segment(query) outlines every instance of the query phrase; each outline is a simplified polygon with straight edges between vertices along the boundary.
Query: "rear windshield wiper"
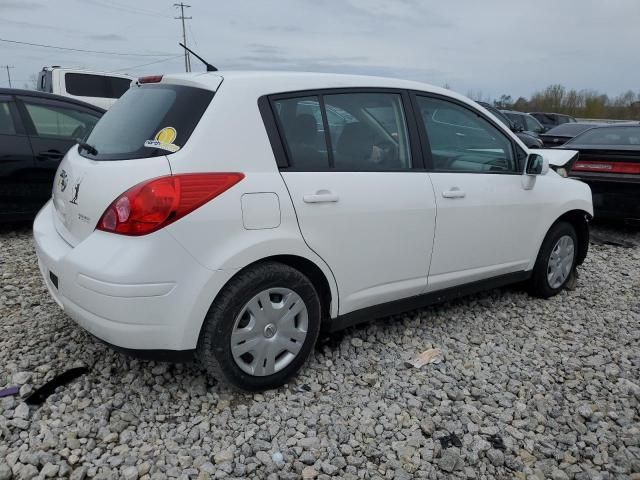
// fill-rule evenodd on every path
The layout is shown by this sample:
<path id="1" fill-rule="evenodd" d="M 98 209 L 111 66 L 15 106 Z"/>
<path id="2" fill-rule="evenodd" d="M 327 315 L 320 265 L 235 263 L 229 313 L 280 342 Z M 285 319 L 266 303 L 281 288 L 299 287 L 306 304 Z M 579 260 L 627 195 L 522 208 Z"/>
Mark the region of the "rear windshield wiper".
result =
<path id="1" fill-rule="evenodd" d="M 76 139 L 76 143 L 77 142 L 79 146 L 79 150 L 85 149 L 90 155 L 96 156 L 98 153 L 97 149 L 93 146 L 79 139 Z"/>

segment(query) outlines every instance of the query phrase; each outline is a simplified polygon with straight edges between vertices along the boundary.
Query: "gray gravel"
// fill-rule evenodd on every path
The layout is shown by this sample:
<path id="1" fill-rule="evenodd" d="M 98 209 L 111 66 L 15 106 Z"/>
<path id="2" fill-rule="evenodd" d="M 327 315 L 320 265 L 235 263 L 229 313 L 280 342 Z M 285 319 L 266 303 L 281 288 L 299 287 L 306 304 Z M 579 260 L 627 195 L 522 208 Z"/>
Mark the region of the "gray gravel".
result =
<path id="1" fill-rule="evenodd" d="M 499 290 L 385 320 L 323 338 L 306 368 L 294 382 L 280 390 L 251 395 L 238 394 L 216 384 L 191 365 L 169 365 L 135 360 L 114 352 L 91 338 L 64 315 L 49 297 L 41 282 L 28 228 L 0 230 L 0 387 L 19 384 L 22 397 L 70 366 L 89 365 L 91 372 L 59 390 L 40 407 L 29 407 L 13 396 L 0 400 L 0 480 L 57 477 L 147 479 L 181 478 L 356 479 L 462 478 L 575 479 L 640 479 L 640 231 L 597 227 L 600 237 L 624 239 L 636 247 L 593 245 L 581 273 L 577 289 L 546 301 L 531 298 L 518 289 Z M 405 367 L 404 360 L 431 347 L 442 349 L 445 361 L 415 369 Z M 443 448 L 441 440 L 455 435 L 461 443 Z"/>

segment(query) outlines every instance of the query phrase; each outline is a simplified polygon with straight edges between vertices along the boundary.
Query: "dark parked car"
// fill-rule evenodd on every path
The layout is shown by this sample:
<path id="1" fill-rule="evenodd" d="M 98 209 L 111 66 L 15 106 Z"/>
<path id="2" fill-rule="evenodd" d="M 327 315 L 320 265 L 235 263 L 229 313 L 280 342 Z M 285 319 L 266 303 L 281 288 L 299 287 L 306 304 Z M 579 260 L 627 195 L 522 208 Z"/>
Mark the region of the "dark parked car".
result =
<path id="1" fill-rule="evenodd" d="M 566 123 L 552 128 L 546 132 L 540 135 L 540 138 L 546 147 L 554 147 L 562 145 L 579 134 L 591 128 L 593 128 L 603 124 L 593 123 Z"/>
<path id="2" fill-rule="evenodd" d="M 563 124 L 570 123 L 575 123 L 578 121 L 573 117 L 568 115 L 562 114 L 553 113 L 537 112 L 528 113 L 537 120 L 547 129 L 549 129 Z"/>
<path id="3" fill-rule="evenodd" d="M 640 123 L 634 124 L 598 126 L 585 131 L 558 148 L 576 150 L 580 152 L 578 160 L 572 166 L 570 176 L 584 181 L 591 187 L 596 218 L 606 218 L 630 221 L 635 223 L 640 222 Z"/>
<path id="4" fill-rule="evenodd" d="M 67 151 L 76 143 L 76 139 L 86 138 L 105 111 L 89 104 L 60 96 L 34 91 L 11 89 L 0 89 L 0 221 L 11 221 L 27 219 L 33 216 L 51 196 L 53 180 L 59 163 Z"/>
<path id="5" fill-rule="evenodd" d="M 536 137 L 540 134 L 545 132 L 546 128 L 532 116 L 526 113 L 516 111 L 506 110 L 501 110 L 511 121 L 521 128 L 526 132 Z"/>
<path id="6" fill-rule="evenodd" d="M 528 133 L 524 132 L 522 128 L 507 118 L 500 110 L 488 103 L 484 102 L 476 102 L 489 111 L 516 134 L 525 145 L 529 148 L 542 148 L 543 144 L 540 139 Z"/>
<path id="7" fill-rule="evenodd" d="M 530 135 L 532 135 L 537 138 L 540 134 L 545 132 L 547 129 L 543 127 L 541 123 L 527 113 L 519 112 L 512 110 L 499 110 L 510 120 L 517 126 Z"/>

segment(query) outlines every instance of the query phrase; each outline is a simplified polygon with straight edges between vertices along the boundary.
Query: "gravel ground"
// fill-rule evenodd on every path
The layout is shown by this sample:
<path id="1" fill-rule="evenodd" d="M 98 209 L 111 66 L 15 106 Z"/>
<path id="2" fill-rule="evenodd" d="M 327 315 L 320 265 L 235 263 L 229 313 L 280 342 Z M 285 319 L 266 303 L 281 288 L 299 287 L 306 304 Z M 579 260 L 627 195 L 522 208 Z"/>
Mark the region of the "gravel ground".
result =
<path id="1" fill-rule="evenodd" d="M 170 365 L 135 360 L 114 352 L 87 335 L 60 311 L 41 283 L 28 228 L 0 230 L 0 387 L 19 385 L 22 396 L 71 366 L 88 365 L 90 372 L 58 390 L 41 407 L 27 407 L 17 396 L 0 399 L 0 479 L 46 477 L 152 479 L 175 478 L 318 478 L 407 479 L 411 478 L 640 479 L 640 231 L 596 227 L 596 240 L 580 273 L 578 288 L 546 301 L 531 298 L 516 288 L 491 292 L 376 322 L 322 339 L 311 360 L 295 382 L 276 391 L 250 395 L 232 392 L 190 365 Z M 431 347 L 443 349 L 444 361 L 417 369 L 405 366 L 406 359 Z M 624 247 L 605 243 L 611 238 L 626 240 Z"/>

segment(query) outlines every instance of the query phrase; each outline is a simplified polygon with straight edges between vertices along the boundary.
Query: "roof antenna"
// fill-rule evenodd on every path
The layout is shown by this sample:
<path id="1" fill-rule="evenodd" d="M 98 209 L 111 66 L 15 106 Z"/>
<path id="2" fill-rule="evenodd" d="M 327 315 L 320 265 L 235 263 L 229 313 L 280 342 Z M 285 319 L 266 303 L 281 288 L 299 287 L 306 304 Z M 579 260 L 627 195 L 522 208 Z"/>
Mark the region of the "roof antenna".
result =
<path id="1" fill-rule="evenodd" d="M 205 60 L 194 52 L 189 48 L 183 44 L 184 43 L 179 42 L 179 45 L 193 55 L 199 60 L 206 66 L 206 71 L 209 72 L 218 71 L 218 69 L 214 66 L 210 64 Z"/>

